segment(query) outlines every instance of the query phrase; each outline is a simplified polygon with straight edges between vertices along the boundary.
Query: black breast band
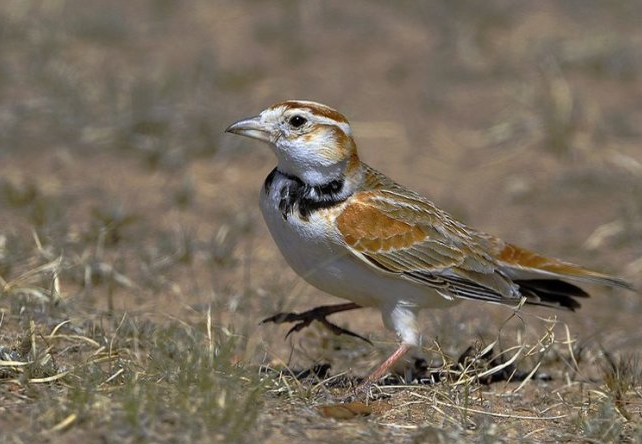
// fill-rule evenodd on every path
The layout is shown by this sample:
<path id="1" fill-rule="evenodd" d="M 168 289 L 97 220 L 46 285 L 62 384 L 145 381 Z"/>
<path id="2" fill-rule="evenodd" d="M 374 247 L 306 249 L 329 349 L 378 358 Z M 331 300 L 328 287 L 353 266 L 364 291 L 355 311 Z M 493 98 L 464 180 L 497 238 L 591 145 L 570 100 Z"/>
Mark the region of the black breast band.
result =
<path id="1" fill-rule="evenodd" d="M 334 180 L 324 184 L 318 185 L 309 185 L 296 176 L 284 173 L 275 168 L 267 177 L 264 184 L 264 192 L 271 193 L 274 180 L 278 175 L 287 179 L 284 185 L 278 190 L 280 199 L 279 204 L 279 208 L 285 220 L 296 211 L 302 219 L 307 220 L 310 215 L 317 210 L 332 207 L 345 201 L 350 196 L 344 192 L 344 180 Z"/>

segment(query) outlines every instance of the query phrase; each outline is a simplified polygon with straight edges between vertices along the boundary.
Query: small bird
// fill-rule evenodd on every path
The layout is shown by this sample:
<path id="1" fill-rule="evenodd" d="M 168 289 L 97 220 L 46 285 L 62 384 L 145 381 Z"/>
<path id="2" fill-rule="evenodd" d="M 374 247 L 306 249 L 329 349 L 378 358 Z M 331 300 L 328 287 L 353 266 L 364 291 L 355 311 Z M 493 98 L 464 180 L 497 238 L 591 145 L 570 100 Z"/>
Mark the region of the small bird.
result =
<path id="1" fill-rule="evenodd" d="M 447 308 L 466 299 L 493 303 L 517 305 L 521 302 L 575 311 L 580 305 L 577 299 L 590 296 L 575 283 L 597 284 L 634 290 L 627 281 L 533 252 L 467 226 L 427 199 L 395 182 L 382 173 L 360 161 L 350 125 L 346 117 L 331 107 L 311 101 L 289 100 L 270 106 L 255 117 L 240 120 L 227 127 L 227 132 L 266 142 L 277 157 L 277 166 L 266 178 L 260 196 L 260 208 L 270 232 L 289 265 L 305 280 L 316 288 L 352 302 L 320 307 L 301 314 L 279 314 L 265 321 L 285 322 L 300 321 L 292 330 L 303 328 L 316 318 L 338 333 L 354 334 L 331 323 L 324 318 L 329 314 L 364 307 L 374 307 L 381 312 L 384 325 L 397 334 L 400 344 L 397 350 L 369 375 L 364 384 L 378 381 L 411 347 L 419 345 L 418 311 L 425 308 Z"/>

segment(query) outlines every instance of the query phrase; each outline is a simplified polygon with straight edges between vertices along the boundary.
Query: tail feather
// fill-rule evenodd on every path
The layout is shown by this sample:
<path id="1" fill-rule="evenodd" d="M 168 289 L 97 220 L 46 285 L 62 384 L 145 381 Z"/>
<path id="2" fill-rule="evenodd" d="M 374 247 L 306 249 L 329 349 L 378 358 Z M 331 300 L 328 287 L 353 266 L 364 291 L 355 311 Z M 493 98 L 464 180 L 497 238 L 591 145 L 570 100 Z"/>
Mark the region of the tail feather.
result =
<path id="1" fill-rule="evenodd" d="M 519 285 L 520 291 L 526 298 L 526 304 L 545 306 L 566 309 L 574 311 L 582 306 L 575 298 L 588 298 L 589 294 L 579 287 L 564 281 L 559 280 L 539 279 L 533 279 L 531 280 L 518 280 L 514 282 Z"/>
<path id="2" fill-rule="evenodd" d="M 552 296 L 556 294 L 563 294 L 574 297 L 588 298 L 590 294 L 581 288 L 573 284 L 560 280 L 534 279 L 532 280 L 519 281 L 515 282 L 521 287 L 525 286 L 530 289 L 539 293 L 545 293 Z"/>
<path id="3" fill-rule="evenodd" d="M 588 272 L 587 270 L 587 274 L 582 276 L 563 276 L 565 278 L 577 281 L 607 286 L 614 287 L 622 288 L 627 290 L 637 292 L 636 288 L 629 282 L 623 279 L 595 272 Z"/>
<path id="4" fill-rule="evenodd" d="M 632 291 L 636 291 L 632 284 L 623 279 L 592 271 L 574 264 L 541 255 L 512 244 L 501 244 L 499 240 L 493 238 L 491 244 L 494 245 L 496 256 L 502 266 L 504 272 L 515 281 L 520 280 L 568 280 L 579 282 L 623 288 Z"/>
<path id="5" fill-rule="evenodd" d="M 572 264 L 565 264 L 565 269 L 553 271 L 552 270 L 542 269 L 510 267 L 504 267 L 503 270 L 513 281 L 556 281 L 560 282 L 571 281 L 581 283 L 602 285 L 605 286 L 622 288 L 627 290 L 637 292 L 636 288 L 626 280 L 616 277 L 588 270 Z"/>

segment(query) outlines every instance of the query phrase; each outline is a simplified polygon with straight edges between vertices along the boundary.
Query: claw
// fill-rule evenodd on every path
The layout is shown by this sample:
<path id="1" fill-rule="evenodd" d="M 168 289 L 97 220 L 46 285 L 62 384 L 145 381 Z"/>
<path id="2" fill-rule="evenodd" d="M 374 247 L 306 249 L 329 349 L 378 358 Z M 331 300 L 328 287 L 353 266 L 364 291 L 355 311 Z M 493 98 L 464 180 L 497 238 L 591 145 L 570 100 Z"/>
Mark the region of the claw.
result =
<path id="1" fill-rule="evenodd" d="M 302 314 L 281 312 L 262 320 L 259 324 L 265 324 L 263 323 L 273 322 L 277 324 L 289 322 L 294 322 L 300 320 L 301 316 L 308 312 L 300 313 Z"/>
<path id="2" fill-rule="evenodd" d="M 296 324 L 292 327 L 290 329 L 286 335 L 285 338 L 289 337 L 291 333 L 297 332 L 310 325 L 313 319 L 309 319 L 309 320 L 300 321 L 300 322 Z"/>
<path id="3" fill-rule="evenodd" d="M 320 306 L 301 313 L 288 313 L 282 312 L 276 314 L 261 321 L 260 324 L 271 322 L 278 324 L 295 322 L 286 335 L 286 339 L 291 334 L 299 331 L 309 326 L 315 320 L 321 323 L 325 326 L 333 333 L 337 335 L 345 334 L 362 340 L 372 345 L 372 342 L 366 338 L 349 330 L 343 328 L 327 320 L 326 317 L 335 313 L 361 308 L 359 305 L 352 303 L 341 304 L 326 306 Z"/>
<path id="4" fill-rule="evenodd" d="M 366 342 L 370 345 L 374 344 L 368 339 L 358 334 L 334 324 L 329 321 L 325 317 L 318 320 L 336 335 L 340 335 L 344 334 L 350 336 L 360 339 Z"/>

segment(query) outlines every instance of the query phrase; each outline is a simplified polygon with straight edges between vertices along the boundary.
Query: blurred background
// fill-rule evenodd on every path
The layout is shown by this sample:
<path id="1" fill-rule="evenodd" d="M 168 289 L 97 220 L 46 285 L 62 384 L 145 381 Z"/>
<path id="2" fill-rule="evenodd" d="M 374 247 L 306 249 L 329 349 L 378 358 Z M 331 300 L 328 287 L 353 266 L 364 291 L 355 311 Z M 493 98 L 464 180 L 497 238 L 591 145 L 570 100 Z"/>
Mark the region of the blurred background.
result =
<path id="1" fill-rule="evenodd" d="M 0 334 L 10 337 L 27 321 L 18 308 L 29 298 L 48 307 L 54 301 L 58 311 L 41 310 L 45 325 L 68 319 L 97 319 L 108 313 L 128 313 L 147 319 L 201 319 L 210 306 L 216 323 L 246 334 L 254 346 L 241 358 L 256 362 L 288 361 L 290 348 L 308 339 L 316 343 L 296 356 L 308 363 L 324 358 L 318 343 L 335 340 L 319 329 L 284 342 L 285 327 L 255 325 L 262 318 L 283 310 L 301 310 L 337 301 L 307 286 L 288 268 L 269 236 L 258 211 L 257 196 L 264 178 L 276 164 L 271 152 L 261 144 L 222 133 L 227 125 L 283 99 L 308 99 L 334 106 L 351 120 L 362 159 L 425 196 L 473 226 L 534 249 L 642 283 L 642 3 L 634 0 L 506 1 L 439 0 L 422 2 L 349 1 L 155 0 L 5 0 L 0 5 L 0 275 L 5 283 L 34 277 L 30 271 L 55 262 L 56 272 L 38 276 L 19 298 L 0 299 L 7 320 Z M 640 331 L 625 327 L 639 323 L 640 296 L 593 288 L 594 296 L 577 315 L 542 312 L 545 316 L 560 315 L 582 339 L 609 343 L 615 350 L 633 348 L 640 343 Z M 447 312 L 425 313 L 424 332 L 430 343 L 437 336 L 448 350 L 462 350 L 470 341 L 496 331 L 511 310 L 468 303 Z M 340 323 L 394 347 L 394 337 L 384 331 L 377 313 L 366 311 L 340 319 Z"/>
<path id="2" fill-rule="evenodd" d="M 493 0 L 373 1 L 305 0 L 2 0 L 0 10 L 0 429 L 8 442 L 138 442 L 265 442 L 312 438 L 360 436 L 361 442 L 397 442 L 401 432 L 413 442 L 424 442 L 427 435 L 409 436 L 421 423 L 448 428 L 484 442 L 526 437 L 554 442 L 567 435 L 571 441 L 620 442 L 625 424 L 639 436 L 640 360 L 634 357 L 642 342 L 640 295 L 619 290 L 587 288 L 593 295 L 576 314 L 535 308 L 513 316 L 512 309 L 468 302 L 447 311 L 423 312 L 424 365 L 453 364 L 466 348 L 497 341 L 496 352 L 521 343 L 526 354 L 515 363 L 524 371 L 536 368 L 553 379 L 516 388 L 443 384 L 433 388 L 441 407 L 417 401 L 412 390 L 390 399 L 400 407 L 372 420 L 352 422 L 349 428 L 321 419 L 311 406 L 328 401 L 326 388 L 285 378 L 277 370 L 331 364 L 329 375 L 363 376 L 396 346 L 396 338 L 384 329 L 377 311 L 365 310 L 333 317 L 335 322 L 372 339 L 375 346 L 313 326 L 284 340 L 287 327 L 257 323 L 278 311 L 302 310 L 339 301 L 308 286 L 289 269 L 265 228 L 257 206 L 259 189 L 276 162 L 269 149 L 257 142 L 223 133 L 229 124 L 285 99 L 312 99 L 336 108 L 350 119 L 361 156 L 367 163 L 422 194 L 467 223 L 519 245 L 623 277 L 642 287 L 642 2 L 636 0 Z M 498 420 L 470 416 L 451 400 L 498 413 L 508 428 L 497 429 Z M 504 421 L 513 410 L 533 416 L 563 414 L 557 422 Z M 269 364 L 276 373 L 260 373 L 256 364 Z M 403 424 L 400 428 L 378 426 L 376 421 Z M 623 407 L 636 413 L 637 427 Z"/>

